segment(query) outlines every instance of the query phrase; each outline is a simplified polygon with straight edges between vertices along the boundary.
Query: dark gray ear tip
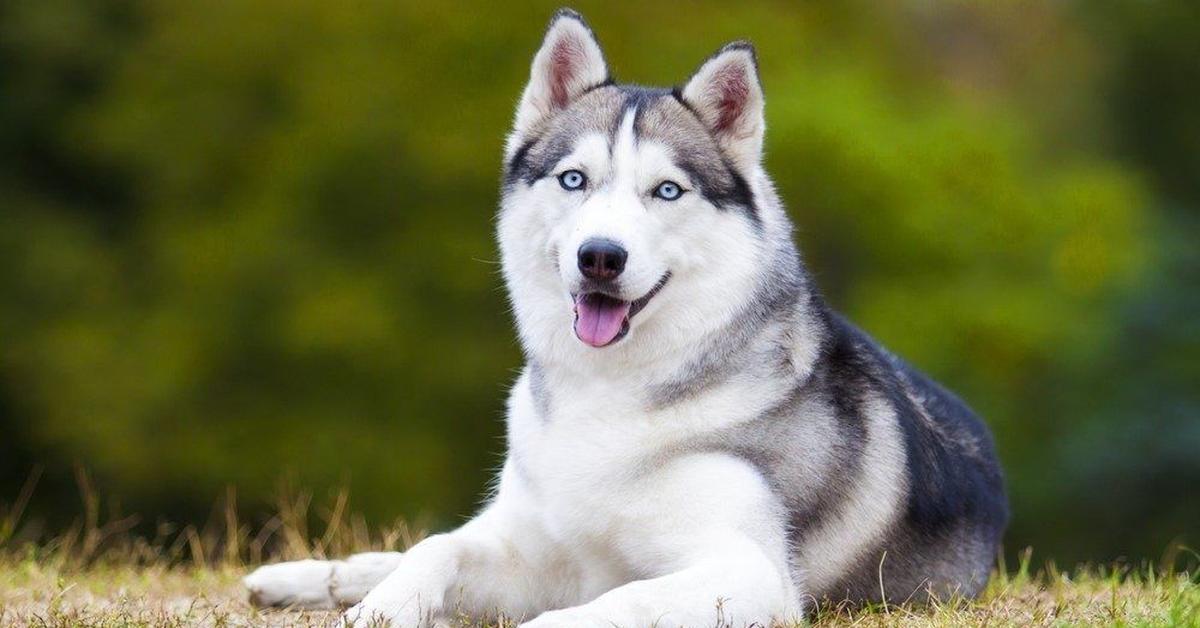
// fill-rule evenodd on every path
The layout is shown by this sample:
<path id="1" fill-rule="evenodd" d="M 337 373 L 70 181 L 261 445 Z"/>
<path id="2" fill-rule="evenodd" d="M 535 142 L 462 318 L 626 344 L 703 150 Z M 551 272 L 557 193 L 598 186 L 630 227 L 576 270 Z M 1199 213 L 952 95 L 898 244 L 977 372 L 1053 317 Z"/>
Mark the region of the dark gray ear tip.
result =
<path id="1" fill-rule="evenodd" d="M 557 10 L 551 18 L 546 28 L 545 36 L 549 35 L 556 25 L 565 20 L 571 20 L 582 26 L 592 40 L 599 47 L 598 38 L 590 26 L 580 13 L 568 7 L 564 7 Z"/>
<path id="2" fill-rule="evenodd" d="M 748 53 L 756 70 L 758 65 L 757 53 L 754 44 L 747 40 L 739 40 L 729 43 L 722 47 L 717 53 L 713 55 L 714 58 L 727 53 L 735 51 L 743 51 Z"/>
<path id="3" fill-rule="evenodd" d="M 751 62 L 751 66 L 757 79 L 759 73 L 759 69 L 756 49 L 750 41 L 746 40 L 738 40 L 729 43 L 723 46 L 702 62 L 693 75 L 697 74 L 709 63 L 726 55 L 733 53 L 740 52 L 748 55 Z"/>
<path id="4" fill-rule="evenodd" d="M 552 27 L 561 20 L 566 19 L 570 19 L 579 23 L 590 32 L 591 29 L 587 22 L 580 13 L 573 9 L 568 7 L 562 7 L 553 14 L 548 25 L 548 29 Z"/>

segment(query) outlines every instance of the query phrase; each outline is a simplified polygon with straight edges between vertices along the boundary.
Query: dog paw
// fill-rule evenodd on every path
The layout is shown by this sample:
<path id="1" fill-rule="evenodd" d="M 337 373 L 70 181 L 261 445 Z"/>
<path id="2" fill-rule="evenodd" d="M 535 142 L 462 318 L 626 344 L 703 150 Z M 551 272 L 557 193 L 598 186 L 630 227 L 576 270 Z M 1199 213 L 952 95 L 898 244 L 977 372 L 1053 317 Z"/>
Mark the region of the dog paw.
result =
<path id="1" fill-rule="evenodd" d="M 292 606 L 313 609 L 332 609 L 337 605 L 331 590 L 334 566 L 328 561 L 310 560 L 302 560 L 262 566 L 242 579 L 248 591 L 250 602 L 256 606 Z"/>

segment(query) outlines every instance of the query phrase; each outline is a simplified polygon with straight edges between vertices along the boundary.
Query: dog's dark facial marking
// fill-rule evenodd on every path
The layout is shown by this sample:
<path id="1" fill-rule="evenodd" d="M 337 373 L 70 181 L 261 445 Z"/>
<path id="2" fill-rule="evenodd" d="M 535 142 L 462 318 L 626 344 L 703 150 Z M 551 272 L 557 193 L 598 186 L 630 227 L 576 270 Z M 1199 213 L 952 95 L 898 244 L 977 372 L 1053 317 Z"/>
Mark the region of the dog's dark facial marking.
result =
<path id="1" fill-rule="evenodd" d="M 552 170 L 561 160 L 572 152 L 581 138 L 593 134 L 611 135 L 610 131 L 614 120 L 619 123 L 623 100 L 617 87 L 604 83 L 590 88 L 580 95 L 563 111 L 537 125 L 527 133 L 521 144 L 506 165 L 503 179 L 505 187 L 510 187 L 520 182 L 529 185 L 550 174 Z"/>
<path id="2" fill-rule="evenodd" d="M 757 224 L 759 218 L 752 191 L 743 174 L 737 170 L 721 149 L 709 130 L 686 102 L 678 96 L 678 90 L 655 90 L 646 95 L 639 95 L 640 106 L 635 124 L 635 129 L 639 140 L 652 140 L 661 142 L 671 150 L 675 163 L 686 173 L 703 196 L 720 209 L 742 211 Z"/>
<path id="3" fill-rule="evenodd" d="M 638 141 L 658 141 L 669 148 L 677 165 L 686 173 L 701 195 L 719 209 L 744 212 L 757 226 L 760 220 L 753 192 L 745 177 L 722 151 L 710 130 L 680 96 L 678 90 L 627 85 L 617 85 L 607 82 L 589 89 L 564 111 L 533 132 L 519 147 L 505 166 L 504 186 L 511 186 L 519 182 L 529 185 L 546 176 L 567 155 L 571 153 L 579 139 L 591 133 L 605 134 L 613 147 L 622 121 L 628 112 L 633 111 L 635 136 Z"/>
<path id="4" fill-rule="evenodd" d="M 503 179 L 504 186 L 507 188 L 514 184 L 517 180 L 526 178 L 529 168 L 528 154 L 530 150 L 537 142 L 537 138 L 531 138 L 525 140 L 514 153 L 512 157 L 505 165 Z"/>

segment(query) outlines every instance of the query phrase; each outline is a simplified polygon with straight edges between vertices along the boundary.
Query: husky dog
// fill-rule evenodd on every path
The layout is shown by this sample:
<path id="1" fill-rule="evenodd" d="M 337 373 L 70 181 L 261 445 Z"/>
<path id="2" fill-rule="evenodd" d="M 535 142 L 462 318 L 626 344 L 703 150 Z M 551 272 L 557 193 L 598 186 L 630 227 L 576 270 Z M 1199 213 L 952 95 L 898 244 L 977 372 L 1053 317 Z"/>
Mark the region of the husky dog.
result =
<path id="1" fill-rule="evenodd" d="M 302 561 L 262 567 L 244 580 L 257 604 L 320 607 L 355 604 L 344 617 L 349 624 L 379 618 L 396 627 L 446 623 L 457 617 L 509 617 L 528 627 L 762 626 L 801 620 L 817 601 L 892 602 L 979 593 L 989 575 L 1008 516 L 1001 474 L 988 430 L 959 399 L 890 353 L 825 305 L 801 263 L 785 212 L 761 164 L 764 101 L 751 45 L 731 43 L 707 59 L 682 88 L 658 89 L 614 83 L 593 33 L 578 14 L 564 9 L 552 18 L 517 110 L 506 149 L 498 232 L 504 274 L 527 364 L 511 392 L 507 410 L 508 453 L 495 494 L 477 516 L 455 531 L 430 537 L 403 553 L 368 553 L 342 561 Z"/>

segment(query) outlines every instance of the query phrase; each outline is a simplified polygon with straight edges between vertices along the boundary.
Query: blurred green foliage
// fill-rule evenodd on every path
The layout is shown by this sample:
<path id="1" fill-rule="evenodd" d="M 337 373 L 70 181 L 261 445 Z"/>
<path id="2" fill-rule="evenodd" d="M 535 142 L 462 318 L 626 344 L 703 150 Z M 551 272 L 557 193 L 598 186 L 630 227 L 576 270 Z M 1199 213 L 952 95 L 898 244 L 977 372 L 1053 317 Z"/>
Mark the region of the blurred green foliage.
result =
<path id="1" fill-rule="evenodd" d="M 312 1 L 13 0 L 0 5 L 0 485 L 11 496 L 35 464 L 47 466 L 39 510 L 50 519 L 75 511 L 66 471 L 74 462 L 88 467 L 126 510 L 197 520 L 228 483 L 258 508 L 269 502 L 281 478 L 320 490 L 349 485 L 356 507 L 377 518 L 425 513 L 448 525 L 473 508 L 502 452 L 502 403 L 520 359 L 497 269 L 492 233 L 502 139 L 552 5 L 455 5 L 385 0 L 338 3 Z M 1081 3 L 700 3 L 583 6 L 620 80 L 654 84 L 680 83 L 709 52 L 735 37 L 755 40 L 768 99 L 768 165 L 799 227 L 800 244 L 827 296 L 885 343 L 959 392 L 993 425 L 1008 472 L 1015 516 L 1008 547 L 1032 546 L 1063 561 L 1157 556 L 1172 540 L 1200 540 L 1200 298 L 1196 291 L 1200 270 L 1200 11 L 1188 0 Z"/>

